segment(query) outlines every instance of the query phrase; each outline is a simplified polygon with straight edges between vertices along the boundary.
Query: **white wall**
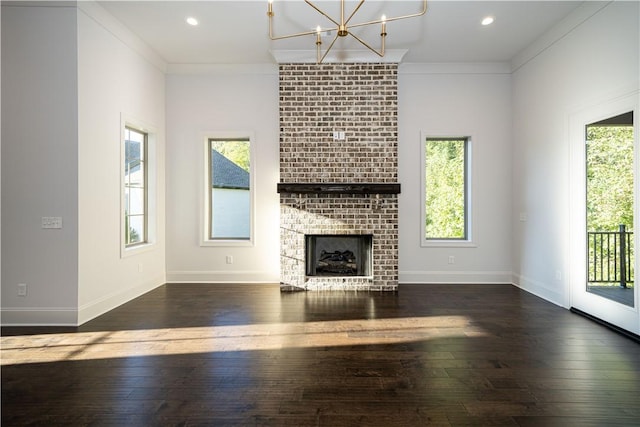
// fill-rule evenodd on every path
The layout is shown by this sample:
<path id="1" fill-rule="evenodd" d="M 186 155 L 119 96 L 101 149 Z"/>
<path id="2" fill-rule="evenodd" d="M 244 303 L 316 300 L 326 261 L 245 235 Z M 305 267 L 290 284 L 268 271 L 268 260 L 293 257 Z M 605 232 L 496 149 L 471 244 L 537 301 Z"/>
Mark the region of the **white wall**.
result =
<path id="1" fill-rule="evenodd" d="M 415 66 L 402 67 L 399 78 L 399 124 L 400 130 L 399 179 L 403 186 L 400 201 L 400 279 L 402 283 L 455 282 L 511 282 L 510 197 L 510 77 L 507 66 L 485 67 L 454 67 L 449 69 Z M 199 73 L 182 71 L 167 75 L 167 199 L 173 201 L 167 205 L 167 275 L 169 281 L 211 281 L 216 282 L 279 281 L 278 197 L 275 188 L 279 176 L 277 69 L 261 68 L 255 71 L 240 66 L 228 69 L 218 68 Z M 477 248 L 420 248 L 420 131 L 438 134 L 469 134 L 474 137 L 477 181 L 474 190 L 479 201 L 476 214 Z M 218 133 L 225 130 L 231 131 L 246 130 L 255 132 L 256 166 L 256 247 L 199 247 L 203 169 L 203 141 L 208 131 Z M 234 265 L 226 264 L 226 255 L 234 255 Z M 448 255 L 457 257 L 454 265 L 448 265 Z"/>
<path id="2" fill-rule="evenodd" d="M 402 186 L 399 209 L 399 263 L 400 283 L 511 283 L 511 241 L 510 237 L 511 207 L 511 127 L 510 72 L 504 64 L 439 64 L 425 65 L 407 64 L 401 66 L 399 72 L 399 181 Z M 422 233 L 421 203 L 423 187 L 421 179 L 421 137 L 423 133 L 429 136 L 470 136 L 472 140 L 472 192 L 471 197 L 473 246 L 421 247 Z M 454 264 L 449 264 L 449 256 L 454 256 Z"/>
<path id="3" fill-rule="evenodd" d="M 569 306 L 569 274 L 571 264 L 569 234 L 572 208 L 570 204 L 570 150 L 568 124 L 571 115 L 580 110 L 638 90 L 639 66 L 639 2 L 612 2 L 601 9 L 602 4 L 587 2 L 575 14 L 554 30 L 556 42 L 550 43 L 545 38 L 514 60 L 515 71 L 513 75 L 513 132 L 514 136 L 513 165 L 513 260 L 514 282 L 526 290 L 564 306 Z M 527 221 L 518 221 L 521 213 L 526 215 Z"/>
<path id="4" fill-rule="evenodd" d="M 2 188 L 2 159 L 2 133 L 0 130 L 0 192 Z M 0 198 L 0 241 L 2 241 L 2 237 L 1 233 L 2 229 L 2 198 Z M 0 244 L 0 287 L 2 282 L 2 248 L 1 242 Z M 1 79 L 2 71 L 1 73 L 2 65 L 2 55 L 0 54 L 0 100 L 2 99 L 1 92 Z M 1 27 L 2 9 L 0 6 L 0 52 L 1 54 L 1 32 Z M 2 120 L 1 105 L 0 108 L 0 129 L 2 129 Z M 0 295 L 0 305 L 2 300 Z M 1 296 L 1 288 L 0 290 L 0 294 Z M 1 313 L 1 307 L 0 310 Z M 1 325 L 1 319 L 0 322 Z"/>
<path id="5" fill-rule="evenodd" d="M 2 324 L 79 324 L 165 282 L 164 217 L 164 86 L 163 64 L 125 29 L 95 4 L 70 5 L 31 3 L 14 3 L 2 5 L 2 113 L 4 117 L 2 156 L 2 238 Z M 157 161 L 154 198 L 156 207 L 155 244 L 136 256 L 120 257 L 120 194 L 121 118 L 124 114 L 157 129 L 155 153 Z M 41 219 L 45 216 L 62 216 L 63 229 L 41 229 Z M 19 283 L 28 284 L 27 297 L 19 297 L 16 290 Z"/>
<path id="6" fill-rule="evenodd" d="M 165 225 L 164 212 L 165 106 L 164 64 L 143 46 L 98 6 L 90 3 L 81 3 L 78 15 L 79 159 L 79 319 L 82 323 L 165 282 Z M 156 171 L 150 175 L 151 209 L 155 214 L 151 222 L 152 245 L 125 256 L 121 255 L 121 193 L 121 135 L 124 118 L 131 121 L 151 132 L 153 147 L 148 166 Z"/>
<path id="7" fill-rule="evenodd" d="M 279 198 L 275 188 L 279 178 L 278 91 L 278 72 L 276 66 L 238 65 L 227 67 L 172 69 L 166 79 L 167 119 L 167 206 L 167 280 L 176 282 L 195 281 L 220 282 L 279 282 Z M 201 221 L 203 221 L 204 167 L 204 142 L 208 132 L 221 136 L 224 132 L 250 132 L 254 137 L 252 144 L 255 179 L 255 238 L 253 246 L 200 246 Z M 232 255 L 234 264 L 226 264 L 226 255 Z"/>
<path id="8" fill-rule="evenodd" d="M 78 227 L 78 199 L 77 112 L 76 7 L 31 7 L 2 4 L 2 11 L 2 246 L 2 324 L 41 324 L 53 321 L 62 324 L 75 324 L 77 303 Z M 41 229 L 42 216 L 62 217 L 63 229 Z M 26 298 L 17 296 L 17 286 L 20 282 L 28 285 Z"/>

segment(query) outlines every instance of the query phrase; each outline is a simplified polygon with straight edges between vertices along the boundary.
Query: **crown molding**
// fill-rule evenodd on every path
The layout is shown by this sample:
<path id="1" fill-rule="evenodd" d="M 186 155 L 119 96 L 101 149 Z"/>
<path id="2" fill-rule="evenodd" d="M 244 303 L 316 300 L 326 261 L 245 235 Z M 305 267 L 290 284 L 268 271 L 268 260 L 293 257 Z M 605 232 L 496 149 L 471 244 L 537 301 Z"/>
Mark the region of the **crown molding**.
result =
<path id="1" fill-rule="evenodd" d="M 368 50 L 342 50 L 330 51 L 322 63 L 400 63 L 408 50 L 404 49 L 390 49 L 386 51 L 383 58 Z M 317 58 L 317 54 L 315 50 L 269 50 L 277 63 L 316 63 Z"/>
<path id="2" fill-rule="evenodd" d="M 613 2 L 614 1 L 585 1 L 584 3 L 535 41 L 512 58 L 511 65 L 512 72 L 515 72 L 569 34 Z"/>
<path id="3" fill-rule="evenodd" d="M 116 38 L 151 64 L 164 73 L 167 67 L 166 61 L 156 52 L 152 49 L 141 39 L 114 17 L 106 10 L 94 1 L 77 1 L 77 9 L 93 20 Z"/>
<path id="4" fill-rule="evenodd" d="M 509 62 L 477 63 L 464 63 L 408 63 L 400 64 L 398 72 L 405 75 L 413 74 L 428 74 L 432 75 L 443 74 L 511 74 L 511 66 Z"/>
<path id="5" fill-rule="evenodd" d="M 278 66 L 271 63 L 259 64 L 174 64 L 171 63 L 167 65 L 166 72 L 167 75 L 212 75 L 227 74 L 260 75 L 278 75 Z"/>

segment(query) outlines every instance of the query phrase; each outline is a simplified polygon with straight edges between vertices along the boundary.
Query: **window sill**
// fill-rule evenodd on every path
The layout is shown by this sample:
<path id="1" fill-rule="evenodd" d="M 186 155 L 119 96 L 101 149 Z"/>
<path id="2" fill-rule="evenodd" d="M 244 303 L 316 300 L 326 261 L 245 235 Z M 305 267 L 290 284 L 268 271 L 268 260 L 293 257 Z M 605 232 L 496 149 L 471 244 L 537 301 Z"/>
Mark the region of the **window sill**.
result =
<path id="1" fill-rule="evenodd" d="M 143 253 L 148 252 L 155 249 L 156 244 L 154 242 L 147 243 L 138 245 L 130 247 L 123 247 L 121 251 L 121 258 L 125 258 L 137 255 Z"/>
<path id="2" fill-rule="evenodd" d="M 475 248 L 479 245 L 472 241 L 464 241 L 442 240 L 422 240 L 421 247 L 430 248 Z"/>
<path id="3" fill-rule="evenodd" d="M 222 239 L 218 240 L 204 240 L 200 242 L 200 247 L 250 247 L 254 246 L 253 240 L 229 240 Z"/>

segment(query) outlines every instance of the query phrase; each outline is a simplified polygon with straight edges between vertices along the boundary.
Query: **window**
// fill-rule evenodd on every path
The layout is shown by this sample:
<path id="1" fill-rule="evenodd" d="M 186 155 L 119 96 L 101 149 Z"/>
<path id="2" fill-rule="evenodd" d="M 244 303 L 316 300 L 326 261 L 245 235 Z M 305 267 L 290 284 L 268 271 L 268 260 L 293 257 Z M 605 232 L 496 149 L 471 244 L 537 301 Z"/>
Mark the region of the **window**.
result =
<path id="1" fill-rule="evenodd" d="M 252 229 L 252 207 L 251 146 L 249 137 L 239 137 L 235 138 L 207 138 L 206 159 L 207 190 L 205 195 L 207 199 L 206 208 L 207 213 L 206 240 L 213 242 L 226 242 L 233 241 L 241 243 L 250 241 Z"/>
<path id="2" fill-rule="evenodd" d="M 429 241 L 469 241 L 469 198 L 468 194 L 469 158 L 469 137 L 445 138 L 426 137 L 424 141 L 424 213 L 423 217 L 424 225 L 424 240 Z"/>
<path id="3" fill-rule="evenodd" d="M 124 151 L 125 155 L 124 164 L 124 237 L 125 248 L 146 243 L 148 239 L 148 165 L 147 161 L 148 143 L 148 134 L 127 126 L 124 131 Z"/>

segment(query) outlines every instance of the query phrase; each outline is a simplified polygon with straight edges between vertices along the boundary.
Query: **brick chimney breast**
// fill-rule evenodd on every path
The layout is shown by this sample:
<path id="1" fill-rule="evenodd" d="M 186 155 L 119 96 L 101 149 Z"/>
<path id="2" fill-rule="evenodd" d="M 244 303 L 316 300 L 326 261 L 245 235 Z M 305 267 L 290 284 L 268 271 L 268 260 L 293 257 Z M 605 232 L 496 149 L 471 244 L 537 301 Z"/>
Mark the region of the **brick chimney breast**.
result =
<path id="1" fill-rule="evenodd" d="M 354 189 L 358 183 L 381 184 L 397 184 L 397 64 L 365 63 L 331 63 L 327 64 L 281 64 L 279 77 L 280 147 L 280 184 L 328 183 L 333 184 L 351 184 Z M 398 211 L 397 194 L 301 193 L 280 193 L 281 214 L 281 290 L 398 290 Z M 305 272 L 305 235 L 372 235 L 372 274 L 368 276 L 348 277 L 306 277 Z"/>

